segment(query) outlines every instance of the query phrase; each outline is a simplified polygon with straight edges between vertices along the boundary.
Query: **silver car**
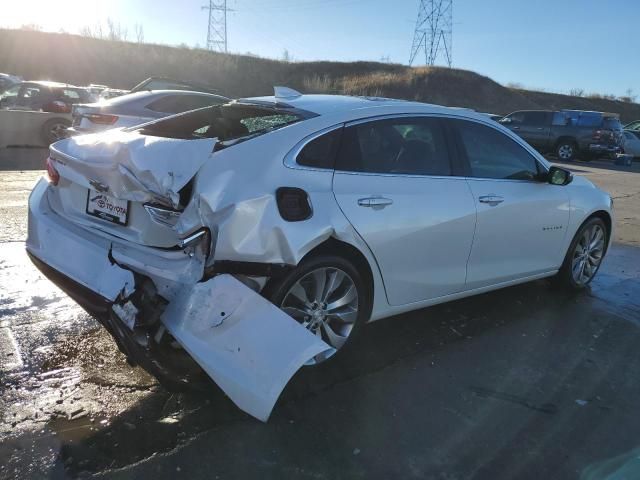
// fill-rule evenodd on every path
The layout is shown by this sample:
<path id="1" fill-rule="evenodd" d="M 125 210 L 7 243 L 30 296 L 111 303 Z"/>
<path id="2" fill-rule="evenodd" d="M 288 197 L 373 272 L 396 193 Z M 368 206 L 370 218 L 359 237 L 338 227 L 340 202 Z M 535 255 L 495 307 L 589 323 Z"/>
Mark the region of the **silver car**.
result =
<path id="1" fill-rule="evenodd" d="M 90 104 L 80 104 L 75 106 L 72 111 L 73 119 L 72 127 L 67 131 L 71 135 L 82 133 L 92 133 L 113 128 L 136 126 L 154 120 L 180 113 L 205 107 L 226 103 L 230 100 L 223 96 L 199 92 L 176 90 L 158 90 L 138 92 Z"/>

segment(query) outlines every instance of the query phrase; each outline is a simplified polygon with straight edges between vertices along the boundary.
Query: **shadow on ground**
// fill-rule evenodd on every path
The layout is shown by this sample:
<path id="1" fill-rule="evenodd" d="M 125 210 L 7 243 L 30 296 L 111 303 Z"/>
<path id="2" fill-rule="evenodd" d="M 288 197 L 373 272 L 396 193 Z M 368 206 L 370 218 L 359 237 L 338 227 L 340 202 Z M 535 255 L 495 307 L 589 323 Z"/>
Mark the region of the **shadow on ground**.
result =
<path id="1" fill-rule="evenodd" d="M 572 478 L 593 463 L 636 448 L 640 419 L 635 413 L 640 386 L 637 381 L 640 307 L 640 252 L 635 248 L 616 246 L 591 290 L 575 296 L 552 288 L 550 281 L 539 281 L 430 308 L 373 323 L 333 365 L 302 369 L 288 385 L 266 425 L 240 412 L 212 383 L 209 391 L 173 395 L 157 387 L 129 409 L 98 427 L 89 420 L 52 419 L 39 439 L 13 438 L 0 449 L 9 472 L 13 461 L 24 461 L 24 449 L 56 451 L 54 462 L 39 474 L 66 477 L 101 472 L 117 478 L 173 478 L 179 471 L 187 478 L 432 478 Z"/>

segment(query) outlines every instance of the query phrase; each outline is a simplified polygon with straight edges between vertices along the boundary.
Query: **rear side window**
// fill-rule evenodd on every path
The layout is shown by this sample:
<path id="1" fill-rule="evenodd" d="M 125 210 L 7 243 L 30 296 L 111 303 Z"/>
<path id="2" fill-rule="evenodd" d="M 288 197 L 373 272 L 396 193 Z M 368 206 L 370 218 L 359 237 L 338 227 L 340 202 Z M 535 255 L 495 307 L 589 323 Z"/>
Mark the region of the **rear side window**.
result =
<path id="1" fill-rule="evenodd" d="M 581 127 L 601 127 L 603 118 L 599 115 L 581 114 L 578 119 L 577 125 Z"/>
<path id="2" fill-rule="evenodd" d="M 334 169 L 335 158 L 339 147 L 342 131 L 342 127 L 320 136 L 309 142 L 300 152 L 296 158 L 296 163 L 300 165 L 317 168 Z"/>
<path id="3" fill-rule="evenodd" d="M 555 126 L 565 126 L 569 124 L 570 123 L 570 119 L 565 113 L 561 112 L 554 112 L 553 117 L 552 124 Z"/>
<path id="4" fill-rule="evenodd" d="M 200 95 L 169 95 L 158 99 L 148 104 L 146 108 L 156 112 L 173 114 L 180 113 L 222 103 L 224 103 L 216 98 Z"/>
<path id="5" fill-rule="evenodd" d="M 439 121 L 433 118 L 418 117 L 414 118 L 403 118 L 373 121 L 352 126 L 345 128 L 336 165 L 336 170 L 372 173 L 451 176 L 451 165 L 443 130 Z"/>
<path id="6" fill-rule="evenodd" d="M 534 157 L 515 141 L 500 131 L 475 122 L 460 120 L 451 120 L 458 133 L 463 152 L 468 160 L 471 176 L 479 178 L 525 180 L 534 180 L 538 173 L 537 162 Z"/>

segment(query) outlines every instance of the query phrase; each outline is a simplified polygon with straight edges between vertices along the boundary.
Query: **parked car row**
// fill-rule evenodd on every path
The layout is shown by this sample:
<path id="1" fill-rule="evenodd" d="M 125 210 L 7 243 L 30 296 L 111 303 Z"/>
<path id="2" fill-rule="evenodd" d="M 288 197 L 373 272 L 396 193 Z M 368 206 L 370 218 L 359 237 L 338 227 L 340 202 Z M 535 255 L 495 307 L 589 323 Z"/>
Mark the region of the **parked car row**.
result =
<path id="1" fill-rule="evenodd" d="M 214 90 L 205 86 L 190 84 L 165 77 L 151 77 L 137 85 L 131 91 L 112 89 L 105 85 L 93 84 L 83 87 L 48 81 L 22 81 L 16 77 L 2 74 L 0 80 L 6 80 L 7 88 L 0 92 L 0 109 L 57 113 L 61 116 L 43 121 L 41 139 L 47 144 L 71 135 L 94 132 L 111 128 L 129 127 L 171 115 L 209 106 L 229 102 L 229 98 L 216 94 Z"/>

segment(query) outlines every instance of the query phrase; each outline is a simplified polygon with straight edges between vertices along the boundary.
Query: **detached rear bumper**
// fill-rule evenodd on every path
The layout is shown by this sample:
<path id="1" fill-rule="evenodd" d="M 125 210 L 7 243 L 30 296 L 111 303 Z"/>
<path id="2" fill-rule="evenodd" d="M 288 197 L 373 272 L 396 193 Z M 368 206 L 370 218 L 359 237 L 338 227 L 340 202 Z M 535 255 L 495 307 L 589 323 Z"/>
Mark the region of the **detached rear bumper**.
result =
<path id="1" fill-rule="evenodd" d="M 177 352 L 183 358 L 176 363 L 176 351 L 167 347 L 165 329 L 197 363 L 239 407 L 257 418 L 266 421 L 282 390 L 296 371 L 310 359 L 332 348 L 259 294 L 229 274 L 220 274 L 202 283 L 203 261 L 188 251 L 167 251 L 127 244 L 79 227 L 52 211 L 47 200 L 48 183 L 43 180 L 36 185 L 29 199 L 29 230 L 26 251 L 39 269 L 100 321 L 115 339 L 119 347 L 133 363 L 137 363 L 164 382 L 184 384 L 193 371 L 185 370 L 184 351 Z"/>

